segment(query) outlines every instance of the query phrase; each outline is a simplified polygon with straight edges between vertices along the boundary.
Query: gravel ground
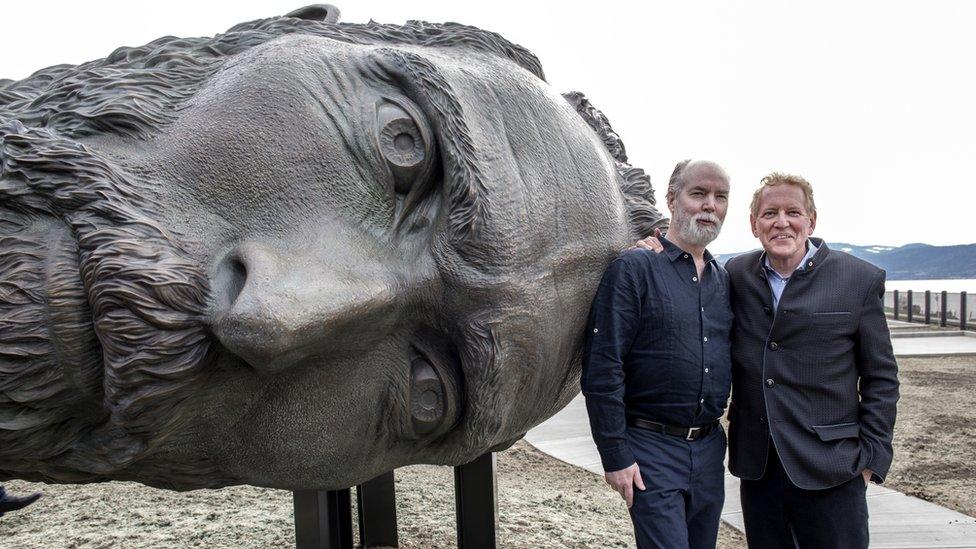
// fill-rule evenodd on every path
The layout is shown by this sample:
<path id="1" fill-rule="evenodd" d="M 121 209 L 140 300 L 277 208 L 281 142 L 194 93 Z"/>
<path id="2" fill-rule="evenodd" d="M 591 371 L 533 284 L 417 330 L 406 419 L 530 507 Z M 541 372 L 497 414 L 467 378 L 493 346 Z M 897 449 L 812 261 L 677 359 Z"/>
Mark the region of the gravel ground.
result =
<path id="1" fill-rule="evenodd" d="M 973 471 L 973 465 L 976 461 L 976 357 L 946 357 L 948 358 L 899 359 L 899 376 L 901 383 L 901 392 L 894 438 L 894 461 L 886 481 L 886 486 L 971 516 L 976 516 L 976 475 Z"/>
<path id="2" fill-rule="evenodd" d="M 128 547 L 282 547 L 294 545 L 291 493 L 285 491 L 246 487 L 176 493 L 120 482 L 89 485 L 44 485 L 11 480 L 6 487 L 17 495 L 41 489 L 46 496 L 25 511 L 0 518 L 0 547 L 21 548 Z M 976 476 L 971 471 L 976 455 L 976 357 L 899 359 L 902 394 L 895 436 L 895 460 L 885 485 L 976 517 Z M 633 547 L 630 523 L 623 502 L 596 476 L 543 455 L 523 441 L 498 456 L 499 546 L 516 548 L 561 547 L 574 548 Z M 446 548 L 456 546 L 452 471 L 449 467 L 413 466 L 397 470 L 398 514 L 401 548 Z M 742 535 L 723 524 L 719 542 L 721 548 L 745 547 Z"/>
<path id="3" fill-rule="evenodd" d="M 291 492 L 250 487 L 239 487 L 176 493 L 123 482 L 83 485 L 46 485 L 11 480 L 5 486 L 16 495 L 41 489 L 46 496 L 27 510 L 0 518 L 0 547 L 20 548 L 131 547 L 175 548 L 180 547 L 282 547 L 294 545 Z M 634 546 L 630 522 L 624 503 L 595 475 L 544 455 L 523 441 L 497 456 L 499 546 L 515 548 L 605 548 Z M 456 538 L 452 468 L 433 466 L 413 466 L 397 470 L 399 545 L 404 548 L 456 548 Z M 725 549 L 744 547 L 743 536 L 723 523 L 718 547 Z"/>

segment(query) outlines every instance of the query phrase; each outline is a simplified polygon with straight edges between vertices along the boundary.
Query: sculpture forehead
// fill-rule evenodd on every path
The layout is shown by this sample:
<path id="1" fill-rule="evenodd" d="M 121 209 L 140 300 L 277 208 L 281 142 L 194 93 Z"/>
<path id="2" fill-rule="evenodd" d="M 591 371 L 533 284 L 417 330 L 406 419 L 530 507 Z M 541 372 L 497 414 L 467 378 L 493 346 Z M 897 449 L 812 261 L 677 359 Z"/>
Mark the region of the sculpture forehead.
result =
<path id="1" fill-rule="evenodd" d="M 378 92 L 367 85 L 356 65 L 362 65 L 367 48 L 323 38 L 288 35 L 252 49 L 232 59 L 202 87 L 150 150 L 148 163 L 160 166 L 177 203 L 197 204 L 218 214 L 233 225 L 275 228 L 294 226 L 324 208 L 381 223 L 390 216 L 393 205 L 389 194 L 380 184 L 384 176 L 373 136 Z"/>
<path id="2" fill-rule="evenodd" d="M 154 149 L 155 161 L 182 187 L 176 190 L 233 223 L 266 228 L 292 227 L 325 210 L 380 226 L 389 222 L 395 205 L 388 189 L 380 184 L 386 176 L 376 143 L 376 104 L 387 96 L 410 100 L 398 82 L 379 67 L 392 49 L 418 56 L 437 72 L 457 100 L 486 187 L 491 191 L 495 226 L 502 234 L 486 235 L 499 246 L 512 239 L 511 230 L 526 231 L 518 219 L 548 220 L 562 202 L 584 202 L 610 205 L 617 201 L 612 163 L 596 137 L 565 100 L 540 79 L 507 59 L 462 48 L 351 44 L 323 37 L 286 35 L 232 58 L 196 95 Z M 435 127 L 442 113 L 428 108 L 419 110 Z M 592 221 L 579 214 L 580 230 Z M 605 214 L 606 209 L 589 211 Z"/>

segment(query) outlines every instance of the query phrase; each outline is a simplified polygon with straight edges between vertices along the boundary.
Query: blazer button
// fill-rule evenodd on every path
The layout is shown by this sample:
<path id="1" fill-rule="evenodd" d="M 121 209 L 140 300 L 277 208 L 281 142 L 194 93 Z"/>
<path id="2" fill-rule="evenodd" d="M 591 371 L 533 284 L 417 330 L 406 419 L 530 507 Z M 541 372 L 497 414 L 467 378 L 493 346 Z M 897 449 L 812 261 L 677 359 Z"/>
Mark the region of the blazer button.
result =
<path id="1" fill-rule="evenodd" d="M 767 419 L 766 418 L 761 416 L 759 419 L 759 423 L 762 425 L 764 425 L 767 423 Z"/>
<path id="2" fill-rule="evenodd" d="M 773 388 L 775 385 L 774 379 L 770 378 L 768 379 L 767 379 L 765 383 L 768 388 Z"/>
<path id="3" fill-rule="evenodd" d="M 769 348 L 774 351 L 778 349 L 778 345 L 776 342 L 772 342 L 769 344 Z"/>
<path id="4" fill-rule="evenodd" d="M 769 307 L 765 307 L 764 305 L 763 310 L 763 312 L 767 315 L 771 315 L 772 313 L 772 309 Z"/>

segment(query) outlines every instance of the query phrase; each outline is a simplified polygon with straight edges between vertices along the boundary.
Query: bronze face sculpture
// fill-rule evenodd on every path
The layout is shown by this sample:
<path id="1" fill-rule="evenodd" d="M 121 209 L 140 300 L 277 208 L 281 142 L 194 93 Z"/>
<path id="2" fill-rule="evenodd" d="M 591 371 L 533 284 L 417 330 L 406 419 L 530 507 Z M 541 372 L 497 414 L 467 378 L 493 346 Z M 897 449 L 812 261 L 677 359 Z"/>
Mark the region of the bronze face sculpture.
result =
<path id="1" fill-rule="evenodd" d="M 318 8 L 236 26 L 216 38 L 165 38 L 82 65 L 49 67 L 21 81 L 0 81 L 0 477 L 63 482 L 134 480 L 162 488 L 187 489 L 242 483 L 293 489 L 348 487 L 403 464 L 459 464 L 511 443 L 566 404 L 578 390 L 579 352 L 588 304 L 604 267 L 621 247 L 663 224 L 647 176 L 627 164 L 622 145 L 602 115 L 579 94 L 558 95 L 547 86 L 535 56 L 493 33 L 457 24 L 342 24 Z"/>

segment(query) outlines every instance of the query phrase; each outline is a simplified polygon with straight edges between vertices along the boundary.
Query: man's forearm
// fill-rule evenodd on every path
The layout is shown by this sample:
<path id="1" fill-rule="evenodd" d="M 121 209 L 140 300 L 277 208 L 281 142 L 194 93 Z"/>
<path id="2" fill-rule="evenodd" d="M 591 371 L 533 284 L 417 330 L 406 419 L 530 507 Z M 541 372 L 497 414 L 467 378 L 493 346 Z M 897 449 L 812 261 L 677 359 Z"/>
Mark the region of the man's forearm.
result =
<path id="1" fill-rule="evenodd" d="M 883 309 L 884 277 L 882 272 L 873 284 L 865 302 L 858 333 L 858 365 L 860 377 L 859 390 L 860 401 L 859 410 L 860 435 L 862 442 L 872 454 L 866 466 L 873 471 L 877 480 L 882 481 L 886 475 L 892 459 L 892 439 L 896 413 L 896 404 L 899 397 L 899 384 L 897 376 L 897 366 Z"/>
<path id="2" fill-rule="evenodd" d="M 617 471 L 632 465 L 635 461 L 634 455 L 627 441 L 626 434 L 626 418 L 623 397 L 624 390 L 621 386 L 618 390 L 607 392 L 583 391 L 586 403 L 592 435 L 601 457 L 601 461 L 605 471 Z"/>
<path id="3" fill-rule="evenodd" d="M 606 270 L 594 299 L 586 331 L 586 342 L 584 347 L 581 386 L 586 402 L 592 434 L 601 456 L 605 471 L 616 471 L 634 464 L 634 456 L 626 440 L 625 388 L 624 362 L 638 330 L 640 315 L 640 293 L 635 282 L 632 269 L 624 258 L 617 258 Z"/>

